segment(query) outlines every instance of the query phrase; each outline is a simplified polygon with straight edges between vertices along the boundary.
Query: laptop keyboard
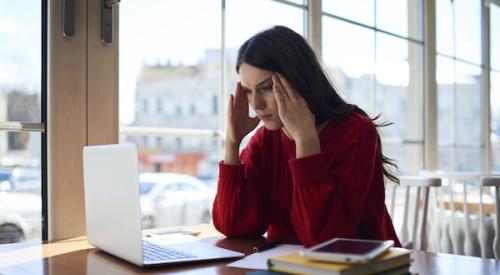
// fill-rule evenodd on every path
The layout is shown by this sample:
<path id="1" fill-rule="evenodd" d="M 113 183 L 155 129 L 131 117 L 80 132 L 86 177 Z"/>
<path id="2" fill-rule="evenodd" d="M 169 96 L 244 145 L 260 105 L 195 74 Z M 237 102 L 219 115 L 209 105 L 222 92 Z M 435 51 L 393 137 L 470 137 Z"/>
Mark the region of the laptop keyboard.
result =
<path id="1" fill-rule="evenodd" d="M 159 261 L 176 259 L 180 259 L 197 258 L 194 255 L 163 246 L 157 245 L 147 241 L 143 241 L 143 256 L 145 261 Z"/>

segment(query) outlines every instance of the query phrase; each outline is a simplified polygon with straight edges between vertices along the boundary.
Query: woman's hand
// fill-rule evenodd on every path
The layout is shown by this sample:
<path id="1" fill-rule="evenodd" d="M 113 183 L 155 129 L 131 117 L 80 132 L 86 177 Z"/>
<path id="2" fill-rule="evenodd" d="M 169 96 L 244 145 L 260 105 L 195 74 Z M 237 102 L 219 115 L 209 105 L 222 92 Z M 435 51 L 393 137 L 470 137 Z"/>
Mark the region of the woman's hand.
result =
<path id="1" fill-rule="evenodd" d="M 241 83 L 238 82 L 236 89 L 235 95 L 230 95 L 228 107 L 228 127 L 226 135 L 226 142 L 239 145 L 244 137 L 256 127 L 260 121 L 258 117 L 251 118 L 248 114 L 249 108 L 249 104 L 248 100 L 246 96 L 243 92 L 241 88 Z"/>
<path id="2" fill-rule="evenodd" d="M 273 74 L 273 90 L 277 103 L 280 118 L 286 130 L 294 140 L 299 140 L 303 137 L 309 136 L 312 133 L 316 133 L 315 118 L 308 106 L 304 98 L 293 89 L 286 79 L 278 74 Z"/>
<path id="3" fill-rule="evenodd" d="M 294 90 L 285 78 L 278 74 L 273 74 L 273 91 L 277 102 L 279 115 L 284 126 L 285 130 L 296 143 L 296 157 L 298 158 L 320 153 L 320 146 L 319 139 L 315 124 L 315 117 L 309 108 L 304 98 Z"/>

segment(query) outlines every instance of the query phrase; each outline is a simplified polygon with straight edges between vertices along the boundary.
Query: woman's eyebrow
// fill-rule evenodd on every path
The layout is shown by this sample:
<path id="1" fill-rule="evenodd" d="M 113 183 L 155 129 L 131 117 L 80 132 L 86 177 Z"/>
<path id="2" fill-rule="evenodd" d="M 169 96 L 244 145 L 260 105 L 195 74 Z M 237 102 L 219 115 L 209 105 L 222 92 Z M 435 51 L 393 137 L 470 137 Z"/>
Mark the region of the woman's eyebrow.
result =
<path id="1" fill-rule="evenodd" d="M 257 83 L 257 87 L 262 86 L 268 82 L 272 79 L 272 74 L 271 76 L 263 80 L 258 84 Z"/>
<path id="2" fill-rule="evenodd" d="M 262 85 L 267 84 L 267 82 L 269 82 L 272 78 L 272 74 L 271 76 L 259 82 L 256 86 L 257 87 L 264 86 Z M 241 83 L 241 88 L 245 90 L 250 90 L 249 88 L 244 86 Z"/>

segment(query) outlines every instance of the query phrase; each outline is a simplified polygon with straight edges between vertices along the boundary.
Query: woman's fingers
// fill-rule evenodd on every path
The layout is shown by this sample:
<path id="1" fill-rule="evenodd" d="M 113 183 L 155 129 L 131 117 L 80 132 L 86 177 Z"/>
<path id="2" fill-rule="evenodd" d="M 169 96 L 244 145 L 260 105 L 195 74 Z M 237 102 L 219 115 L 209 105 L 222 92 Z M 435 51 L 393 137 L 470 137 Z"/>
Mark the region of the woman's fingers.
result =
<path id="1" fill-rule="evenodd" d="M 296 99 L 297 98 L 295 90 L 293 89 L 286 79 L 279 74 L 275 74 L 277 79 L 277 81 L 281 87 L 285 92 L 288 98 L 289 98 L 292 100 Z"/>
<path id="2" fill-rule="evenodd" d="M 242 89 L 241 84 L 242 83 L 238 82 L 237 87 L 235 93 L 234 100 L 234 104 L 233 102 L 234 108 L 235 108 L 242 111 L 243 112 L 248 113 L 248 108 L 249 108 L 248 104 L 248 100 L 245 94 Z"/>
<path id="3" fill-rule="evenodd" d="M 283 93 L 284 93 L 281 88 L 275 81 L 275 77 L 273 75 L 273 93 L 274 93 L 278 108 L 278 111 L 283 110 L 285 107 L 285 98 Z"/>
<path id="4" fill-rule="evenodd" d="M 283 103 L 285 103 L 286 100 L 290 100 L 289 99 L 288 93 L 285 90 L 283 86 L 281 84 L 277 75 L 275 75 L 277 74 L 273 75 L 273 90 L 277 90 L 275 91 L 278 92 L 281 98 Z"/>
<path id="5" fill-rule="evenodd" d="M 228 105 L 228 111 L 229 117 L 232 113 L 232 109 L 234 108 L 234 96 L 231 94 L 229 98 Z"/>
<path id="6" fill-rule="evenodd" d="M 244 95 L 242 91 L 240 82 L 238 82 L 237 85 L 236 89 L 235 94 L 236 103 L 240 103 L 244 99 Z"/>

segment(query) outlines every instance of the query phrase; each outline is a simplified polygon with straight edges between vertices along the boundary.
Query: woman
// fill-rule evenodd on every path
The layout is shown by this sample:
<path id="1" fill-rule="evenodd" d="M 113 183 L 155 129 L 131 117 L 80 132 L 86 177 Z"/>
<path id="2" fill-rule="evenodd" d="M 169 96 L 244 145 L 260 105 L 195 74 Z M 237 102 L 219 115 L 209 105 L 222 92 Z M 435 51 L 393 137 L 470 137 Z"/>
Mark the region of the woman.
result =
<path id="1" fill-rule="evenodd" d="M 312 50 L 302 36 L 283 26 L 276 26 L 250 37 L 239 49 L 236 69 L 241 79 L 229 101 L 225 156 L 221 163 L 217 193 L 213 207 L 213 219 L 215 227 L 228 237 L 259 237 L 267 231 L 268 239 L 311 246 L 335 237 L 394 240 L 396 245 L 400 246 L 384 202 L 384 176 L 394 181 L 399 181 L 384 165 L 394 165 L 382 154 L 379 134 L 374 123 L 361 109 L 342 100 L 331 84 Z M 264 125 L 254 135 L 239 156 L 239 147 L 242 139 L 259 124 L 261 120 Z M 249 103 L 257 115 L 254 119 L 247 114 Z"/>

